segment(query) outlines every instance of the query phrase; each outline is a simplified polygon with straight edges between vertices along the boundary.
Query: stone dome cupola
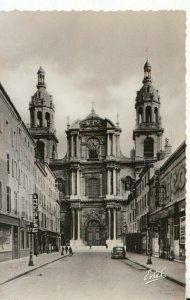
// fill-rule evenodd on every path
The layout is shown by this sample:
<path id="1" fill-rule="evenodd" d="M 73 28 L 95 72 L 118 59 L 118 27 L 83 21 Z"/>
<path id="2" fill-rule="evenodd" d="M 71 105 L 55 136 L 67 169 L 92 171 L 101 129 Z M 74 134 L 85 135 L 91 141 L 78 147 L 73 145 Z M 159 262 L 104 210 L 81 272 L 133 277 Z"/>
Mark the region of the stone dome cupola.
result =
<path id="1" fill-rule="evenodd" d="M 38 75 L 38 80 L 37 87 L 38 89 L 42 87 L 45 88 L 46 88 L 45 79 L 45 73 L 44 69 L 40 66 L 40 67 L 37 73 Z"/>
<path id="2" fill-rule="evenodd" d="M 157 89 L 153 86 L 152 82 L 152 78 L 151 73 L 152 68 L 150 64 L 147 60 L 144 66 L 144 73 L 143 84 L 142 88 L 138 91 L 137 90 L 136 103 L 136 107 L 143 104 L 143 102 L 155 102 L 160 103 L 160 97 Z"/>
<path id="3" fill-rule="evenodd" d="M 152 82 L 151 75 L 151 70 L 152 68 L 149 62 L 147 61 L 149 60 L 147 60 L 144 66 L 144 76 L 143 83 Z"/>

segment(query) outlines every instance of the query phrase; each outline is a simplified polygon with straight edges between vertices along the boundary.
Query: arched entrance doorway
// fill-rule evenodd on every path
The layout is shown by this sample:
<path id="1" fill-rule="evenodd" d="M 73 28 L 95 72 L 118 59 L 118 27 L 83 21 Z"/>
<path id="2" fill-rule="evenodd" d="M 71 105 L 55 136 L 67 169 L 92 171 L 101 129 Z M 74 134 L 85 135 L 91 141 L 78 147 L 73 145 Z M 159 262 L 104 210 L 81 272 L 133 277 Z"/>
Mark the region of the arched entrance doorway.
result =
<path id="1" fill-rule="evenodd" d="M 86 240 L 88 245 L 97 246 L 106 244 L 102 237 L 102 231 L 101 226 L 99 221 L 95 220 L 90 220 L 92 221 L 89 221 L 86 227 Z"/>

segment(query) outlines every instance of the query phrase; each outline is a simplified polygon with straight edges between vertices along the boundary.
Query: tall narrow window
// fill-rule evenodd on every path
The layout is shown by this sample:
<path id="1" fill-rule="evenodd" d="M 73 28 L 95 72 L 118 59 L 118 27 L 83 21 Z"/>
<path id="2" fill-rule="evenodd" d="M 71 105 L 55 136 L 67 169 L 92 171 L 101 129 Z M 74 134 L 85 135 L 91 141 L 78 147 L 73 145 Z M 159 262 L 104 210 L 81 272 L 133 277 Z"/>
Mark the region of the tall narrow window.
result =
<path id="1" fill-rule="evenodd" d="M 46 112 L 45 117 L 46 121 L 46 125 L 49 129 L 50 125 L 50 113 Z"/>
<path id="2" fill-rule="evenodd" d="M 88 194 L 89 198 L 98 197 L 100 194 L 100 189 L 99 180 L 96 178 L 89 178 L 88 181 Z"/>
<path id="3" fill-rule="evenodd" d="M 150 159 L 154 157 L 154 140 L 151 138 L 149 138 L 147 137 L 144 142 L 144 158 Z"/>
<path id="4" fill-rule="evenodd" d="M 37 144 L 37 154 L 40 159 L 44 160 L 44 143 L 42 141 L 38 141 Z"/>
<path id="5" fill-rule="evenodd" d="M 14 191 L 14 214 L 17 215 L 17 192 Z"/>
<path id="6" fill-rule="evenodd" d="M 10 155 L 11 154 L 7 153 L 7 173 L 10 174 Z"/>
<path id="7" fill-rule="evenodd" d="M 11 188 L 7 186 L 6 188 L 7 196 L 7 212 L 11 212 Z"/>
<path id="8" fill-rule="evenodd" d="M 37 113 L 37 127 L 42 127 L 42 113 L 43 112 L 39 111 Z"/>
<path id="9" fill-rule="evenodd" d="M 155 122 L 158 123 L 158 108 L 156 106 L 154 110 L 155 118 Z"/>
<path id="10" fill-rule="evenodd" d="M 12 177 L 15 177 L 14 164 L 14 160 L 12 158 Z"/>

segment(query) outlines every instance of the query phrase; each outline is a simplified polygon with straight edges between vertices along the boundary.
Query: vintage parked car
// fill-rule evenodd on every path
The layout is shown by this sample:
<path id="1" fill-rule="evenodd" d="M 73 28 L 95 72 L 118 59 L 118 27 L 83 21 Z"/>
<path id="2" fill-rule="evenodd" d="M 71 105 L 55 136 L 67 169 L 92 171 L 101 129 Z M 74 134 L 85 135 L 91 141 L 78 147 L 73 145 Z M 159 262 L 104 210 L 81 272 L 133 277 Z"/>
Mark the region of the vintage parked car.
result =
<path id="1" fill-rule="evenodd" d="M 114 258 L 118 258 L 125 259 L 126 257 L 125 248 L 121 246 L 115 246 L 117 247 L 113 247 L 111 254 L 111 258 L 113 259 Z"/>

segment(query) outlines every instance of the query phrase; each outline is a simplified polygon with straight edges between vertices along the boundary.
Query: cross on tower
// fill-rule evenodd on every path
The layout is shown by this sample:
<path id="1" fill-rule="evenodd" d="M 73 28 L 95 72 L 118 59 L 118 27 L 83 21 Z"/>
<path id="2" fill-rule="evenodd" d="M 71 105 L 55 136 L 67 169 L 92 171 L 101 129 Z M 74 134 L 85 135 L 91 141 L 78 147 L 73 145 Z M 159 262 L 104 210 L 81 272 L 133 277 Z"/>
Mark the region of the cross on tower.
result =
<path id="1" fill-rule="evenodd" d="M 94 101 L 91 102 L 92 106 L 91 113 L 95 113 L 95 111 L 94 106 L 96 102 Z"/>
<path id="2" fill-rule="evenodd" d="M 147 60 L 148 62 L 149 49 L 147 46 L 146 51 Z"/>

